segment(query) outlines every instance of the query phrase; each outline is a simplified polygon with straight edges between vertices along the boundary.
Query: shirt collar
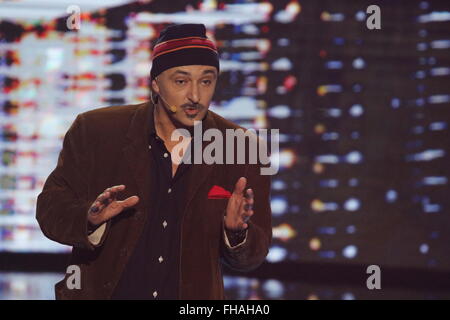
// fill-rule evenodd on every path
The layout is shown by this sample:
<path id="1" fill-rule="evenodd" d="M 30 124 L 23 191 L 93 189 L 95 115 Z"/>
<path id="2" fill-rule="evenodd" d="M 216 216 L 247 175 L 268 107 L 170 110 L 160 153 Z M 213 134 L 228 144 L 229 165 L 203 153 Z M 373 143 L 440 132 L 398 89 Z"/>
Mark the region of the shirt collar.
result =
<path id="1" fill-rule="evenodd" d="M 153 104 L 151 104 L 149 109 L 149 120 L 148 118 L 149 124 L 149 137 L 157 137 L 156 129 L 155 125 L 154 116 L 154 111 L 157 106 Z M 202 120 L 202 123 L 203 131 L 210 128 L 215 128 L 215 123 L 209 111 L 208 111 L 205 116 Z"/>

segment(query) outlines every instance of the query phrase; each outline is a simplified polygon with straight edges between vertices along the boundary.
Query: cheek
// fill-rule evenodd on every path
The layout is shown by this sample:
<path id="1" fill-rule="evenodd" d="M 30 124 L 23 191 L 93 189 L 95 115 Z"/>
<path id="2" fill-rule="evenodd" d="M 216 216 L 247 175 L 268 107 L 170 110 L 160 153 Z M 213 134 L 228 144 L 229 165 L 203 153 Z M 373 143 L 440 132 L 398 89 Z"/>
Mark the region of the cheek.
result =
<path id="1" fill-rule="evenodd" d="M 205 89 L 202 96 L 202 100 L 207 101 L 205 102 L 210 102 L 212 99 L 215 91 L 214 88 L 210 89 L 211 88 L 206 88 L 208 89 Z"/>
<path id="2" fill-rule="evenodd" d="M 165 93 L 172 97 L 172 99 L 178 101 L 178 102 L 183 100 L 186 96 L 188 92 L 187 88 L 185 87 L 175 86 L 171 86 Z"/>

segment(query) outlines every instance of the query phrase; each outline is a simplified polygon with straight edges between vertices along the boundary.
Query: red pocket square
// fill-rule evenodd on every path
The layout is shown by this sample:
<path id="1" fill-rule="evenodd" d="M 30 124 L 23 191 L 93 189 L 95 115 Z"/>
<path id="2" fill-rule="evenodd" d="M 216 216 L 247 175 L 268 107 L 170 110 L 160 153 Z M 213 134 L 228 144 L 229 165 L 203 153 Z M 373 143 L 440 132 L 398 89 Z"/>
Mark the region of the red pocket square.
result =
<path id="1" fill-rule="evenodd" d="M 209 190 L 208 195 L 208 199 L 227 199 L 231 197 L 231 193 L 225 189 L 219 186 L 215 185 Z"/>

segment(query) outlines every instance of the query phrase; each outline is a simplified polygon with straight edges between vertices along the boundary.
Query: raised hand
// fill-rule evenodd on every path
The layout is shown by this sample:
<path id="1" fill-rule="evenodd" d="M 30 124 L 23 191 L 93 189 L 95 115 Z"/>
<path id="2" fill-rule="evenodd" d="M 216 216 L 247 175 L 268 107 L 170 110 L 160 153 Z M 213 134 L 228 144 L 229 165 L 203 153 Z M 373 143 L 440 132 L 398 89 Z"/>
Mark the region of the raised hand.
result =
<path id="1" fill-rule="evenodd" d="M 133 206 L 138 203 L 140 197 L 136 196 L 131 196 L 126 199 L 121 201 L 117 200 L 117 194 L 125 189 L 125 185 L 119 185 L 108 188 L 102 193 L 98 196 L 89 209 L 88 214 L 88 221 L 93 225 L 97 226 L 117 215 L 123 211 L 126 208 Z"/>
<path id="2" fill-rule="evenodd" d="M 236 183 L 232 194 L 228 201 L 225 220 L 225 226 L 227 229 L 235 231 L 244 230 L 248 227 L 248 221 L 253 214 L 254 195 L 252 189 L 247 189 L 244 195 L 244 191 L 248 180 L 244 177 L 240 177 Z"/>

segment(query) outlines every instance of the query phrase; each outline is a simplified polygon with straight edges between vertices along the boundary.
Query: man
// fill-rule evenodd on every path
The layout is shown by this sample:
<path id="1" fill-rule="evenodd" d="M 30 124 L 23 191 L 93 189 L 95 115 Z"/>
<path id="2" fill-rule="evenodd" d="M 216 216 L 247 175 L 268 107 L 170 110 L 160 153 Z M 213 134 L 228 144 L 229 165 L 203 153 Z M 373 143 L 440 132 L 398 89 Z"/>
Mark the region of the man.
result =
<path id="1" fill-rule="evenodd" d="M 260 174 L 261 164 L 198 164 L 194 161 L 171 161 L 179 156 L 186 160 L 192 160 L 192 139 L 187 138 L 189 148 L 182 155 L 175 147 L 180 142 L 170 139 L 175 129 L 184 129 L 193 133 L 200 123 L 203 131 L 214 128 L 225 134 L 225 130 L 239 127 L 208 110 L 216 86 L 219 69 L 218 53 L 214 43 L 207 39 L 204 26 L 197 24 L 169 26 L 161 34 L 153 50 L 151 75 L 152 101 L 138 105 L 106 107 L 80 113 L 66 134 L 57 166 L 47 179 L 37 202 L 37 219 L 45 235 L 53 240 L 73 247 L 70 264 L 80 267 L 81 286 L 73 288 L 67 285 L 70 274 L 55 286 L 57 299 L 224 299 L 221 262 L 236 270 L 251 270 L 260 265 L 267 254 L 271 239 L 270 178 Z"/>

